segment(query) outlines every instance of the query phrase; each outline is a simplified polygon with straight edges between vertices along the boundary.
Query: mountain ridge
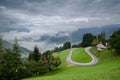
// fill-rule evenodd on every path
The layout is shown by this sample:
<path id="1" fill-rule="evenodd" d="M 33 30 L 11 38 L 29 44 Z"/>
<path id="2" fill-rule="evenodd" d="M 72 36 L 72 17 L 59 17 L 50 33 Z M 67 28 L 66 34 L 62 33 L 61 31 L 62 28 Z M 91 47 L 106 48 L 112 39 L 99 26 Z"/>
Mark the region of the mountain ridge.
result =
<path id="1" fill-rule="evenodd" d="M 48 41 L 50 43 L 55 43 L 53 42 L 58 43 L 63 43 L 67 41 L 70 41 L 70 36 L 71 38 L 73 43 L 76 42 L 81 42 L 82 40 L 83 35 L 86 33 L 91 33 L 96 36 L 102 32 L 105 32 L 106 36 L 106 39 L 108 39 L 111 34 L 115 31 L 119 29 L 120 29 L 120 24 L 117 24 L 113 25 L 107 25 L 99 27 L 85 28 L 80 29 L 80 27 L 78 30 L 71 32 L 73 33 L 69 33 L 68 32 L 69 36 L 68 35 L 64 36 L 59 36 L 59 34 L 62 34 L 60 33 L 65 34 L 67 33 L 65 32 L 60 32 L 53 36 L 45 35 L 44 35 L 39 39 L 41 40 L 37 40 L 38 42 L 41 41 Z"/>
<path id="2" fill-rule="evenodd" d="M 12 48 L 13 44 L 5 40 L 2 40 L 3 44 L 5 48 Z M 19 46 L 20 49 L 22 53 L 27 54 L 31 52 L 30 50 L 24 47 Z"/>

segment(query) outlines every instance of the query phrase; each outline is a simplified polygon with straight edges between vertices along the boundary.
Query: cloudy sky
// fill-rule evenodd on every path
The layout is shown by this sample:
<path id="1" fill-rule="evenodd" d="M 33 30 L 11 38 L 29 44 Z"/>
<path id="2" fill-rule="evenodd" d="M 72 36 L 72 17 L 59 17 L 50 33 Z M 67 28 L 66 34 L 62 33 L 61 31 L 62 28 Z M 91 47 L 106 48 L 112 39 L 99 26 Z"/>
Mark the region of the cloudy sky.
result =
<path id="1" fill-rule="evenodd" d="M 66 34 L 81 28 L 96 27 L 100 27 L 101 25 L 118 24 L 120 23 L 120 0 L 0 0 L 0 32 L 4 35 L 4 39 L 10 41 L 14 40 L 15 37 L 17 37 L 19 41 L 20 39 L 20 45 L 26 47 L 30 49 L 32 49 L 35 44 L 36 44 L 43 50 L 46 48 L 50 48 L 56 45 L 56 43 L 49 44 L 45 41 L 39 41 L 39 42 L 36 40 L 40 40 L 41 36 L 46 35 L 54 36 L 56 34 L 60 32 L 65 32 L 65 34 L 61 34 L 58 36 L 67 36 L 70 34 Z"/>

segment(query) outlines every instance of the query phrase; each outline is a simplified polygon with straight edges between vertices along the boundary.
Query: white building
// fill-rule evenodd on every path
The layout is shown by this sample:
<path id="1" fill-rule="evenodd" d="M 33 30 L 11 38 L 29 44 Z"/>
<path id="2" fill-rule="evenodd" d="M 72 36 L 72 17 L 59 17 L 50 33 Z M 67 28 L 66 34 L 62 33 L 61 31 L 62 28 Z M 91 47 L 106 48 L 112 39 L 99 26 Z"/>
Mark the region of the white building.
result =
<path id="1" fill-rule="evenodd" d="M 101 43 L 100 43 L 96 46 L 98 50 L 102 50 L 108 48 L 106 47 Z"/>

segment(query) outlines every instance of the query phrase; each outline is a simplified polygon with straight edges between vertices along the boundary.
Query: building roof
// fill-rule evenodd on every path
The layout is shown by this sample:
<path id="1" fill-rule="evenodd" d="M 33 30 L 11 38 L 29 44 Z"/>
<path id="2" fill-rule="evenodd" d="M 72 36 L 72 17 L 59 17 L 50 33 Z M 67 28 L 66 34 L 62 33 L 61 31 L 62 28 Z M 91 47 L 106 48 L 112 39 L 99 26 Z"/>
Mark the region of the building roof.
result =
<path id="1" fill-rule="evenodd" d="M 101 43 L 100 43 L 95 47 L 100 48 L 107 48 Z"/>

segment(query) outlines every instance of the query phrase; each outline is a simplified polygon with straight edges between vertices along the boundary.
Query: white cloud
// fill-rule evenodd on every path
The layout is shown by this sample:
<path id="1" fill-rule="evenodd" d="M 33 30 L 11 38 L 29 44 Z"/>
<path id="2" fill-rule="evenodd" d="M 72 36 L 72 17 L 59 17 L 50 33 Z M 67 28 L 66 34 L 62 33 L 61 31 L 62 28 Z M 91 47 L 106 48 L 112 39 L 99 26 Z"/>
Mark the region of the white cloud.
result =
<path id="1" fill-rule="evenodd" d="M 118 15 L 119 15 L 119 4 L 114 6 L 115 5 L 109 4 L 111 3 L 107 1 L 106 0 L 104 5 L 103 3 L 105 2 L 102 0 L 92 0 L 94 1 L 86 0 L 66 0 L 68 1 L 57 0 L 47 1 L 46 0 L 42 2 L 44 3 L 35 2 L 33 1 L 32 3 L 28 1 L 24 1 L 24 8 L 22 7 L 23 5 L 22 5 L 17 8 L 12 6 L 18 6 L 17 4 L 15 5 L 8 5 L 13 7 L 11 8 L 12 7 L 9 8 L 3 5 L 4 6 L 0 6 L 0 18 L 2 17 L 4 18 L 0 19 L 0 27 L 3 26 L 11 27 L 15 28 L 14 27 L 19 29 L 21 27 L 26 28 L 30 30 L 29 32 L 20 32 L 17 30 L 4 33 L 4 39 L 9 40 L 14 40 L 15 36 L 16 37 L 21 40 L 22 40 L 25 38 L 27 38 L 31 40 L 29 41 L 21 41 L 21 45 L 25 47 L 29 47 L 29 49 L 33 49 L 33 47 L 35 44 L 39 44 L 38 45 L 42 50 L 46 48 L 46 49 L 52 47 L 56 45 L 57 44 L 49 44 L 46 42 L 35 42 L 33 41 L 39 40 L 41 36 L 46 35 L 54 35 L 58 33 L 59 32 L 65 32 L 58 35 L 59 36 L 68 36 L 70 35 L 66 33 L 72 32 L 78 29 L 79 28 L 84 28 L 97 26 L 110 24 L 119 23 L 120 19 Z M 16 22 L 15 23 L 11 23 L 12 20 Z M 109 0 L 113 2 L 115 1 Z M 60 2 L 60 3 L 57 2 L 61 1 Z"/>
<path id="2" fill-rule="evenodd" d="M 68 33 L 60 33 L 56 36 L 61 37 L 67 37 L 65 36 L 69 37 L 71 35 Z"/>
<path id="3" fill-rule="evenodd" d="M 62 25 L 75 24 L 79 24 L 81 22 L 88 22 L 92 20 L 103 20 L 107 17 L 103 18 L 95 17 L 81 17 L 83 16 L 79 17 L 70 18 L 63 16 L 51 16 L 37 15 L 33 15 L 27 14 L 19 10 L 13 10 L 4 8 L 6 7 L 1 7 L 3 10 L 4 16 L 5 14 L 8 18 L 13 19 L 19 20 L 17 21 L 19 22 L 15 25 L 17 26 L 13 25 L 16 27 L 21 25 L 25 25 L 25 27 L 30 27 L 30 23 L 31 24 L 37 27 L 45 27 L 49 28 L 50 26 L 54 27 L 55 26 L 60 27 Z"/>
<path id="4" fill-rule="evenodd" d="M 54 47 L 58 44 L 54 43 L 51 43 L 51 44 L 44 41 L 40 42 L 28 41 L 30 42 L 26 41 L 20 41 L 19 43 L 21 44 L 19 45 L 27 48 L 30 50 L 33 50 L 35 45 L 37 45 L 41 53 L 42 52 L 46 50 L 53 49 L 53 47 Z"/>
<path id="5" fill-rule="evenodd" d="M 7 8 L 4 6 L 0 6 L 0 10 L 5 10 Z"/>
<path id="6" fill-rule="evenodd" d="M 6 12 L 5 12 L 7 16 L 11 16 L 9 17 L 14 18 L 21 22 L 19 22 L 13 26 L 20 27 L 22 24 L 23 26 L 23 27 L 27 28 L 31 31 L 27 32 L 23 32 L 13 31 L 5 33 L 4 34 L 5 37 L 4 38 L 8 40 L 12 40 L 16 37 L 21 40 L 25 38 L 30 38 L 32 40 L 37 40 L 43 35 L 54 35 L 58 33 L 59 32 L 66 32 L 66 33 L 74 31 L 78 29 L 79 28 L 91 27 L 92 25 L 96 26 L 98 24 L 101 24 L 101 21 L 111 20 L 110 19 L 109 17 L 99 18 L 101 17 L 85 17 L 69 18 L 61 16 L 51 16 L 35 15 L 37 16 L 30 15 L 26 15 L 28 14 L 18 12 L 14 10 L 9 10 L 5 9 Z M 96 22 L 97 24 L 95 24 Z"/>

